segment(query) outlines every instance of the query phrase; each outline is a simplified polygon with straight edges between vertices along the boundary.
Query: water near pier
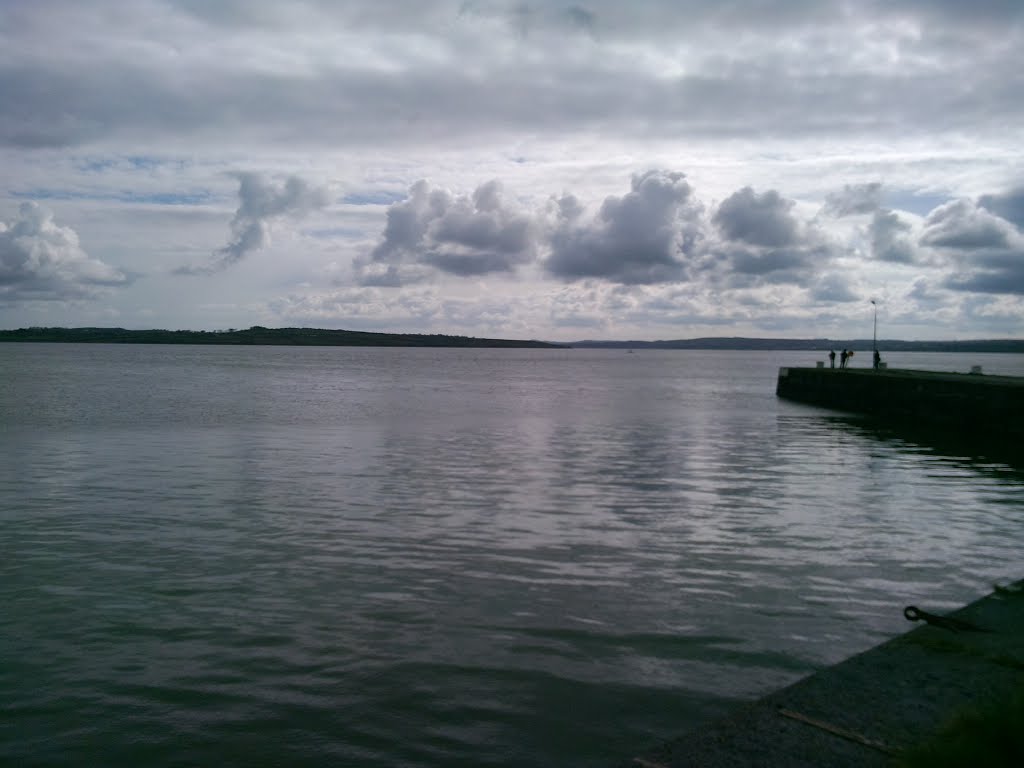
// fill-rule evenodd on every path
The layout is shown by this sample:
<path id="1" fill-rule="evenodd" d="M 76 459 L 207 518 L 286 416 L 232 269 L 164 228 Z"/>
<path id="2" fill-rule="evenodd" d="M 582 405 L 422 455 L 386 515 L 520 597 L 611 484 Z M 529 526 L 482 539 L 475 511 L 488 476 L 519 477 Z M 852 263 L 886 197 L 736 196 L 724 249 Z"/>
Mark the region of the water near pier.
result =
<path id="1" fill-rule="evenodd" d="M 994 580 L 1020 578 L 1024 538 L 1024 471 L 982 459 L 953 456 L 845 423 L 827 412 L 775 399 L 775 377 L 781 365 L 812 365 L 822 354 L 647 351 L 168 347 L 7 344 L 0 350 L 0 762 L 13 764 L 479 766 L 604 765 L 637 753 L 716 714 L 907 629 L 901 610 L 907 603 L 942 611 L 987 592 Z M 1024 375 L 1020 356 L 905 354 L 888 358 L 889 365 Z"/>

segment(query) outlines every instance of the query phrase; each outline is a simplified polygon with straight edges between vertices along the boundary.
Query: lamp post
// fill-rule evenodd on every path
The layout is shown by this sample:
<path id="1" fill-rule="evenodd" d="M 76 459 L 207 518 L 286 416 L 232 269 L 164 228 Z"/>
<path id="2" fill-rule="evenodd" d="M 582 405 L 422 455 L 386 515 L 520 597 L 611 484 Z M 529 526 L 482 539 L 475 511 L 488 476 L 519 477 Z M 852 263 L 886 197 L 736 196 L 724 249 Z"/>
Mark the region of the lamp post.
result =
<path id="1" fill-rule="evenodd" d="M 879 370 L 880 366 L 880 357 L 877 346 L 877 305 L 875 300 L 871 300 L 871 304 L 873 305 L 873 351 L 872 366 L 875 371 Z"/>
<path id="2" fill-rule="evenodd" d="M 873 351 L 877 353 L 877 306 L 875 300 L 871 300 L 871 305 L 872 303 L 874 311 L 873 330 Z"/>

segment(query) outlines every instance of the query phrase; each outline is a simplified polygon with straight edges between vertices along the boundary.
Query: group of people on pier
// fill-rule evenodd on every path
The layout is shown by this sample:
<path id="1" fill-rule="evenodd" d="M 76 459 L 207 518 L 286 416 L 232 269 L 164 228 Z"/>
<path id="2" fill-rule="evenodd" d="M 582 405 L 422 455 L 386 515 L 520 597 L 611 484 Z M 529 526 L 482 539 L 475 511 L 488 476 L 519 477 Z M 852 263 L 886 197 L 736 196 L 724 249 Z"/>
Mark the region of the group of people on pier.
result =
<path id="1" fill-rule="evenodd" d="M 849 361 L 854 355 L 854 350 L 848 350 L 844 348 L 840 354 L 840 368 L 845 369 Z M 873 368 L 877 371 L 880 367 L 881 360 L 879 351 L 876 348 L 873 353 Z M 834 369 L 835 365 L 836 354 L 835 350 L 830 350 L 829 355 L 830 367 Z"/>

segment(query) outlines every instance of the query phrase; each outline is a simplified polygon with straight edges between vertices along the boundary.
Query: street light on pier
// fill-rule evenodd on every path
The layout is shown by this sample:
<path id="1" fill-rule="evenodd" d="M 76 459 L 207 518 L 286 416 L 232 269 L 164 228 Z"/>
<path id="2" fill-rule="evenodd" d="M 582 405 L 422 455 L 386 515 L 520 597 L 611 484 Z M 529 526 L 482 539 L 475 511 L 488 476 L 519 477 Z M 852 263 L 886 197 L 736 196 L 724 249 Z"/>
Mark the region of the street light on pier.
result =
<path id="1" fill-rule="evenodd" d="M 877 305 L 875 300 L 870 300 L 870 302 L 873 306 L 874 311 L 873 330 L 873 351 L 877 353 Z"/>
<path id="2" fill-rule="evenodd" d="M 870 300 L 873 307 L 873 352 L 872 365 L 873 369 L 877 371 L 881 367 L 880 356 L 877 346 L 877 305 L 875 300 Z"/>

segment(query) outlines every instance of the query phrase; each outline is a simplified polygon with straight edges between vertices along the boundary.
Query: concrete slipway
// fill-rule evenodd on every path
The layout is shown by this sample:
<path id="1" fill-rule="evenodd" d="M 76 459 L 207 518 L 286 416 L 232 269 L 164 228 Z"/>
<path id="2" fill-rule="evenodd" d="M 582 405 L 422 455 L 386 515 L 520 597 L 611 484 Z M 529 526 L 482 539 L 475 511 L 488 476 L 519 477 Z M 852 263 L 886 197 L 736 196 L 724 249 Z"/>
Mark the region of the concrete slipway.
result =
<path id="1" fill-rule="evenodd" d="M 907 633 L 743 707 L 727 717 L 624 764 L 623 768 L 657 768 L 761 766 L 889 766 L 896 762 L 900 752 L 928 740 L 958 714 L 1003 703 L 1024 690 L 1024 594 L 1016 584 L 1012 591 L 1002 589 L 950 615 L 985 630 L 951 629 L 924 623 Z"/>

